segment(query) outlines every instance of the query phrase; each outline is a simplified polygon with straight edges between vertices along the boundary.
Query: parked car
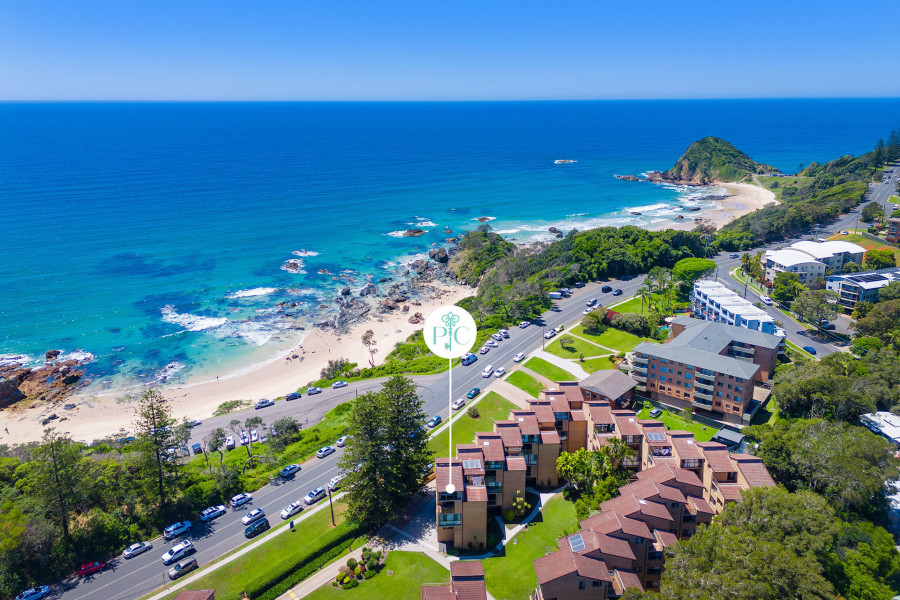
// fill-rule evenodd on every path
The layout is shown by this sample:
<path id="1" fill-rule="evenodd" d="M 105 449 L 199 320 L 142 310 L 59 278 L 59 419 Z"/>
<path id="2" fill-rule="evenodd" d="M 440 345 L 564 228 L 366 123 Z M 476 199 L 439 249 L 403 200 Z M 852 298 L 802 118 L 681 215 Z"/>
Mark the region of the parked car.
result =
<path id="1" fill-rule="evenodd" d="M 836 329 L 836 324 L 826 322 L 821 324 L 821 329 L 829 331 L 832 331 Z"/>
<path id="2" fill-rule="evenodd" d="M 598 301 L 597 298 L 592 298 L 585 304 L 589 307 L 593 307 Z"/>
<path id="3" fill-rule="evenodd" d="M 256 508 L 243 517 L 241 521 L 243 525 L 248 525 L 264 517 L 265 515 L 264 510 L 260 508 Z"/>
<path id="4" fill-rule="evenodd" d="M 14 600 L 38 600 L 47 596 L 50 592 L 49 586 L 40 586 L 38 587 L 30 588 L 17 595 Z"/>
<path id="5" fill-rule="evenodd" d="M 577 282 L 573 285 L 575 285 L 575 287 L 579 289 L 585 287 L 585 283 L 583 282 Z"/>
<path id="6" fill-rule="evenodd" d="M 656 418 L 662 415 L 662 410 L 658 408 L 654 408 L 649 412 L 649 416 L 652 418 Z"/>
<path id="7" fill-rule="evenodd" d="M 589 307 L 584 309 L 582 314 L 585 315 L 586 315 L 592 312 L 593 310 L 593 308 Z"/>
<path id="8" fill-rule="evenodd" d="M 506 373 L 506 369 L 503 367 L 498 367 L 494 372 L 494 376 L 495 378 L 499 378 L 501 377 Z"/>
<path id="9" fill-rule="evenodd" d="M 612 291 L 612 287 L 608 285 L 604 285 L 603 287 L 602 285 L 601 292 L 604 293 L 608 293 Z"/>
<path id="10" fill-rule="evenodd" d="M 294 392 L 286 394 L 285 399 L 287 401 L 291 401 L 302 398 L 302 394 L 299 392 Z"/>
<path id="11" fill-rule="evenodd" d="M 232 450 L 236 447 L 235 442 L 235 440 L 233 436 L 226 436 L 225 446 L 227 450 Z"/>
<path id="12" fill-rule="evenodd" d="M 269 529 L 270 525 L 268 519 L 264 518 L 247 527 L 244 533 L 245 537 L 252 538 L 261 533 Z"/>
<path id="13" fill-rule="evenodd" d="M 250 433 L 250 441 L 251 443 L 255 443 L 259 442 L 259 435 L 257 430 L 253 429 Z"/>
<path id="14" fill-rule="evenodd" d="M 803 349 L 807 352 L 812 355 L 816 355 L 817 352 L 815 348 L 811 346 L 804 346 Z"/>
<path id="15" fill-rule="evenodd" d="M 286 520 L 292 516 L 299 513 L 304 509 L 302 501 L 295 501 L 287 506 L 281 511 L 280 516 L 282 520 Z"/>
<path id="16" fill-rule="evenodd" d="M 730 256 L 731 259 L 735 259 L 739 258 L 739 254 L 737 253 L 731 253 Z"/>
<path id="17" fill-rule="evenodd" d="M 202 420 L 193 419 L 195 420 L 192 420 L 188 421 L 187 426 L 190 428 L 196 427 L 202 424 Z"/>
<path id="18" fill-rule="evenodd" d="M 321 388 L 317 387 L 312 387 L 307 390 L 307 394 L 308 396 L 312 395 L 319 394 L 322 392 Z"/>
<path id="19" fill-rule="evenodd" d="M 507 329 L 501 329 L 497 332 L 504 338 L 506 338 L 505 339 L 510 337 L 509 333 Z"/>
<path id="20" fill-rule="evenodd" d="M 494 371 L 493 365 L 488 365 L 483 369 L 482 373 L 482 377 L 485 378 L 491 377 Z"/>
<path id="21" fill-rule="evenodd" d="M 528 327 L 532 324 L 528 321 L 523 321 L 518 324 L 518 327 L 523 329 Z"/>
<path id="22" fill-rule="evenodd" d="M 98 561 L 86 563 L 80 566 L 76 574 L 80 577 L 86 577 L 97 573 L 104 569 L 106 564 Z"/>
<path id="23" fill-rule="evenodd" d="M 623 293 L 624 292 L 620 289 L 615 289 L 613 292 L 613 296 L 621 296 Z"/>
<path id="24" fill-rule="evenodd" d="M 484 345 L 487 347 L 494 348 L 498 348 L 499 346 L 496 341 L 490 339 L 486 341 Z"/>
<path id="25" fill-rule="evenodd" d="M 338 447 L 345 447 L 346 443 L 350 440 L 352 436 L 346 435 L 344 435 L 339 438 L 336 443 L 337 448 Z"/>
<path id="26" fill-rule="evenodd" d="M 149 550 L 153 547 L 151 543 L 147 542 L 139 542 L 131 545 L 123 551 L 123 558 L 129 559 L 141 554 Z"/>
<path id="27" fill-rule="evenodd" d="M 546 339 L 550 339 L 556 335 L 556 333 L 555 329 L 550 329 L 545 332 L 544 337 Z"/>
<path id="28" fill-rule="evenodd" d="M 164 565 L 168 565 L 185 557 L 194 552 L 195 548 L 191 540 L 182 540 L 171 548 L 161 556 L 161 560 Z"/>
<path id="29" fill-rule="evenodd" d="M 463 407 L 466 403 L 465 399 L 461 398 L 454 401 L 451 406 L 453 410 L 458 410 Z"/>
<path id="30" fill-rule="evenodd" d="M 169 526 L 164 529 L 164 539 L 172 539 L 191 530 L 193 524 L 189 521 L 185 521 L 181 522 L 178 522 Z"/>
<path id="31" fill-rule="evenodd" d="M 198 455 L 202 453 L 202 447 L 200 443 L 194 443 L 192 446 L 192 450 L 195 455 Z"/>
<path id="32" fill-rule="evenodd" d="M 479 351 L 479 353 L 483 355 L 488 353 L 490 349 L 489 347 L 485 346 L 483 346 Z"/>
<path id="33" fill-rule="evenodd" d="M 240 435 L 240 439 L 241 445 L 248 445 L 250 442 L 250 438 L 249 434 L 245 431 L 241 431 Z"/>
<path id="34" fill-rule="evenodd" d="M 525 359 L 526 356 L 524 352 L 520 352 L 515 355 L 515 356 L 513 360 L 517 363 L 520 362 Z"/>
<path id="35" fill-rule="evenodd" d="M 434 415 L 431 419 L 427 421 L 426 425 L 430 428 L 434 428 L 442 422 L 442 417 L 439 415 Z"/>
<path id="36" fill-rule="evenodd" d="M 339 389 L 345 387 L 349 385 L 347 381 L 339 380 L 341 381 L 334 382 L 332 386 L 333 389 Z"/>
<path id="37" fill-rule="evenodd" d="M 249 493 L 241 493 L 231 497 L 230 504 L 232 508 L 236 508 L 252 501 L 254 497 Z"/>
<path id="38" fill-rule="evenodd" d="M 466 397 L 471 400 L 472 399 L 476 398 L 481 392 L 480 388 L 476 387 L 474 388 L 473 388 L 467 393 Z"/>
<path id="39" fill-rule="evenodd" d="M 340 474 L 330 479 L 327 485 L 328 489 L 333 492 L 340 488 L 343 480 L 347 476 L 344 474 Z"/>
<path id="40" fill-rule="evenodd" d="M 216 505 L 203 510 L 200 515 L 200 521 L 207 522 L 226 514 L 226 507 L 223 505 Z"/>
<path id="41" fill-rule="evenodd" d="M 265 398 L 258 401 L 255 405 L 255 409 L 258 410 L 267 407 L 272 406 L 276 403 L 270 399 L 265 399 Z"/>
<path id="42" fill-rule="evenodd" d="M 326 446 L 319 449 L 316 454 L 317 458 L 321 459 L 326 457 L 331 454 L 332 454 L 336 451 L 334 447 L 330 446 Z"/>
<path id="43" fill-rule="evenodd" d="M 306 495 L 303 500 L 307 505 L 311 505 L 317 502 L 322 499 L 326 496 L 326 489 L 323 487 L 317 487 Z"/>
<path id="44" fill-rule="evenodd" d="M 191 557 L 181 561 L 176 564 L 166 572 L 171 580 L 175 580 L 193 570 L 199 567 L 196 558 Z"/>
<path id="45" fill-rule="evenodd" d="M 463 366 L 467 366 L 473 363 L 477 360 L 477 356 L 472 353 L 467 353 L 461 358 L 461 363 Z"/>
<path id="46" fill-rule="evenodd" d="M 280 476 L 283 478 L 287 478 L 292 476 L 300 470 L 301 470 L 301 466 L 298 464 L 291 464 L 281 469 Z"/>
<path id="47" fill-rule="evenodd" d="M 492 338 L 498 342 L 503 340 L 503 336 L 498 333 L 495 333 L 491 335 L 491 339 Z"/>

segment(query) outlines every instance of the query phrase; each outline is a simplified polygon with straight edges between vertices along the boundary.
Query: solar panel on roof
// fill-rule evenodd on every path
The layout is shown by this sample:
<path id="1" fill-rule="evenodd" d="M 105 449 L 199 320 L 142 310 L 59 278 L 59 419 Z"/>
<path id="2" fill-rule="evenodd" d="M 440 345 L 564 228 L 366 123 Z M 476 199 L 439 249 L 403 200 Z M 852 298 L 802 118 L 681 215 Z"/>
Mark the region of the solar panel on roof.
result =
<path id="1" fill-rule="evenodd" d="M 482 468 L 482 464 L 480 459 L 467 459 L 463 461 L 463 465 L 464 469 L 478 469 Z"/>
<path id="2" fill-rule="evenodd" d="M 576 552 L 583 551 L 586 546 L 581 534 L 580 533 L 571 536 L 568 538 L 569 540 L 571 551 Z"/>
<path id="3" fill-rule="evenodd" d="M 646 434 L 649 441 L 653 441 L 658 442 L 665 441 L 665 434 L 658 432 L 651 432 Z"/>
<path id="4" fill-rule="evenodd" d="M 853 280 L 859 282 L 869 282 L 880 281 L 889 279 L 883 275 L 871 273 L 872 274 L 857 275 L 850 278 Z"/>

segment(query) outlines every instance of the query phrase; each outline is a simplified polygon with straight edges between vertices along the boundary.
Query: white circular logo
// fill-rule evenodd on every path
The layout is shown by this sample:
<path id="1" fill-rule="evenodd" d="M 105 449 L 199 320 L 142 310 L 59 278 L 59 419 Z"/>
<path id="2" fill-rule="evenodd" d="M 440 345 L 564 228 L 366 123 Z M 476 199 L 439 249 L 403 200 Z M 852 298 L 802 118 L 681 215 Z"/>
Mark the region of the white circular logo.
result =
<path id="1" fill-rule="evenodd" d="M 468 311 L 454 305 L 437 308 L 429 315 L 424 323 L 423 335 L 428 348 L 437 356 L 449 359 L 461 357 L 469 351 L 475 342 L 477 334 L 477 327 L 473 318 Z"/>

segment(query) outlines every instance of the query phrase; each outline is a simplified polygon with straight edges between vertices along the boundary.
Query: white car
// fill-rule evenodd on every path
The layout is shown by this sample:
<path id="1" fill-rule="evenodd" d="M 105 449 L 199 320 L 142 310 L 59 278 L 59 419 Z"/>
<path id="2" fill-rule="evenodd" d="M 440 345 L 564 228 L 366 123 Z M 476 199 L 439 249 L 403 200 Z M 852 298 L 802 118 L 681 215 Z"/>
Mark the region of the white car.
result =
<path id="1" fill-rule="evenodd" d="M 591 313 L 593 309 L 591 308 L 587 308 L 583 310 L 583 315 L 586 315 Z"/>
<path id="2" fill-rule="evenodd" d="M 523 321 L 519 323 L 518 327 L 523 329 L 526 328 L 532 324 L 528 321 Z"/>
<path id="3" fill-rule="evenodd" d="M 498 367 L 494 372 L 494 378 L 499 378 L 506 374 L 506 369 L 503 367 Z"/>
<path id="4" fill-rule="evenodd" d="M 200 515 L 200 520 L 204 522 L 210 521 L 222 515 L 226 514 L 226 507 L 223 505 L 219 505 L 210 507 L 202 511 Z"/>
<path id="5" fill-rule="evenodd" d="M 759 295 L 759 300 L 763 303 L 767 305 L 771 306 L 773 303 L 772 299 L 769 296 L 760 294 L 762 295 Z"/>
<path id="6" fill-rule="evenodd" d="M 485 346 L 483 346 L 479 351 L 479 353 L 483 355 L 488 353 L 490 349 L 489 347 Z"/>
<path id="7" fill-rule="evenodd" d="M 555 336 L 557 334 L 556 333 L 555 329 L 549 329 L 544 335 L 544 339 L 549 339 Z"/>
<path id="8" fill-rule="evenodd" d="M 510 338 L 509 333 L 507 329 L 501 329 L 497 332 L 504 338 Z"/>
<path id="9" fill-rule="evenodd" d="M 503 340 L 503 336 L 501 334 L 497 333 L 493 334 L 492 333 L 491 337 L 498 342 Z"/>
<path id="10" fill-rule="evenodd" d="M 496 341 L 490 339 L 486 341 L 484 345 L 491 348 L 498 348 L 499 346 Z"/>
<path id="11" fill-rule="evenodd" d="M 491 377 L 494 371 L 494 369 L 492 365 L 488 365 L 483 369 L 482 374 L 482 378 L 487 378 Z"/>
<path id="12" fill-rule="evenodd" d="M 333 389 L 337 389 L 349 386 L 348 382 L 342 380 L 334 383 L 332 386 Z"/>
<path id="13" fill-rule="evenodd" d="M 281 518 L 285 520 L 298 513 L 302 511 L 304 507 L 302 501 L 297 501 L 290 504 L 283 509 L 280 514 Z"/>
<path id="14" fill-rule="evenodd" d="M 307 505 L 311 505 L 317 502 L 322 499 L 326 496 L 326 489 L 323 487 L 318 487 L 308 493 L 303 500 Z"/>
<path id="15" fill-rule="evenodd" d="M 458 410 L 464 406 L 465 406 L 466 402 L 465 398 L 460 398 L 453 402 L 451 406 L 453 410 Z"/>
<path id="16" fill-rule="evenodd" d="M 162 563 L 168 565 L 186 556 L 194 551 L 194 546 L 190 540 L 182 540 L 161 556 Z"/>
<path id="17" fill-rule="evenodd" d="M 346 443 L 350 440 L 352 436 L 346 435 L 344 435 L 339 438 L 336 443 L 337 448 L 338 447 L 345 447 Z"/>
<path id="18" fill-rule="evenodd" d="M 258 401 L 255 405 L 255 409 L 260 409 L 271 406 L 275 405 L 274 401 L 265 398 Z"/>
<path id="19" fill-rule="evenodd" d="M 236 508 L 252 501 L 254 497 L 249 493 L 241 493 L 232 497 L 230 501 L 231 508 Z"/>
<path id="20" fill-rule="evenodd" d="M 526 358 L 526 357 L 525 353 L 521 352 L 517 354 L 516 354 L 513 360 L 517 363 L 520 362 Z"/>
<path id="21" fill-rule="evenodd" d="M 334 448 L 330 446 L 326 446 L 319 449 L 316 454 L 317 458 L 322 459 L 335 452 Z"/>
<path id="22" fill-rule="evenodd" d="M 152 549 L 152 544 L 147 542 L 141 542 L 130 545 L 123 553 L 124 558 L 128 559 L 143 553 L 144 552 Z"/>
<path id="23" fill-rule="evenodd" d="M 172 539 L 190 530 L 193 524 L 189 521 L 174 523 L 164 529 L 164 539 Z"/>
<path id="24" fill-rule="evenodd" d="M 340 474 L 330 479 L 327 485 L 329 490 L 334 491 L 340 488 L 343 480 L 347 476 L 344 474 Z"/>
<path id="25" fill-rule="evenodd" d="M 250 439 L 251 443 L 255 443 L 259 442 L 259 436 L 258 431 L 254 429 L 255 430 L 251 430 L 250 435 Z"/>
<path id="26" fill-rule="evenodd" d="M 240 439 L 241 445 L 248 445 L 250 442 L 250 437 L 248 433 L 246 431 L 242 430 L 240 434 Z"/>
<path id="27" fill-rule="evenodd" d="M 253 510 L 241 519 L 242 524 L 246 526 L 266 516 L 262 508 L 258 508 Z"/>
<path id="28" fill-rule="evenodd" d="M 50 592 L 50 588 L 47 586 L 41 586 L 33 588 L 27 589 L 17 596 L 16 596 L 14 600 L 38 600 L 47 596 Z"/>
<path id="29" fill-rule="evenodd" d="M 225 446 L 227 450 L 231 450 L 235 448 L 235 440 L 233 436 L 228 436 L 227 438 L 226 436 Z"/>

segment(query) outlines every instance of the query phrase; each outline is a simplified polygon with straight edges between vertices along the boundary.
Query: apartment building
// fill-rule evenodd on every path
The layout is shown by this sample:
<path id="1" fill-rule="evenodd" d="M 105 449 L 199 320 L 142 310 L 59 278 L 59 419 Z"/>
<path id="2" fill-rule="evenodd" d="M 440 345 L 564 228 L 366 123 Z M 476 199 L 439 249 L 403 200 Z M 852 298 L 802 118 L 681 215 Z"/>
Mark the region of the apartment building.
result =
<path id="1" fill-rule="evenodd" d="M 881 270 L 842 275 L 831 275 L 826 278 L 826 289 L 834 291 L 838 294 L 838 304 L 846 311 L 853 311 L 857 303 L 862 301 L 874 303 L 879 301 L 879 290 L 893 281 L 900 281 L 900 267 L 893 267 Z"/>
<path id="2" fill-rule="evenodd" d="M 777 275 L 782 272 L 788 272 L 797 274 L 800 283 L 806 285 L 812 284 L 819 276 L 824 277 L 826 268 L 825 264 L 806 253 L 792 248 L 776 250 L 766 250 L 763 260 L 766 280 L 773 283 Z"/>
<path id="3" fill-rule="evenodd" d="M 678 408 L 689 408 L 700 415 L 733 423 L 749 422 L 758 405 L 753 399 L 755 382 L 768 382 L 773 375 L 779 351 L 783 350 L 784 338 L 770 334 L 714 322 L 685 317 L 671 319 L 669 339 L 663 344 L 643 342 L 633 350 L 631 376 L 638 382 L 637 389 L 646 393 L 650 398 Z"/>
<path id="4" fill-rule="evenodd" d="M 788 247 L 800 251 L 825 264 L 826 269 L 834 273 L 840 273 L 847 262 L 853 262 L 861 266 L 865 255 L 865 248 L 850 242 L 839 240 L 831 240 L 829 241 L 799 241 L 792 244 Z"/>
<path id="5" fill-rule="evenodd" d="M 481 561 L 454 561 L 450 563 L 451 580 L 449 584 L 424 584 L 421 588 L 421 600 L 486 600 L 487 596 L 484 571 Z"/>
<path id="6" fill-rule="evenodd" d="M 897 243 L 900 242 L 900 218 L 892 218 L 887 220 L 886 241 L 893 243 Z"/>
<path id="7" fill-rule="evenodd" d="M 707 280 L 702 280 L 695 283 L 692 291 L 691 302 L 691 311 L 694 317 L 703 320 L 715 321 L 743 328 L 775 334 L 776 330 L 775 319 L 767 313 L 719 282 Z"/>

